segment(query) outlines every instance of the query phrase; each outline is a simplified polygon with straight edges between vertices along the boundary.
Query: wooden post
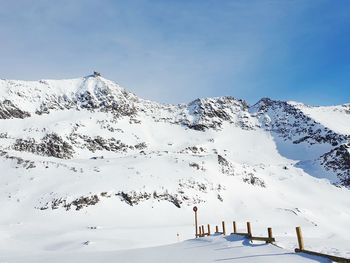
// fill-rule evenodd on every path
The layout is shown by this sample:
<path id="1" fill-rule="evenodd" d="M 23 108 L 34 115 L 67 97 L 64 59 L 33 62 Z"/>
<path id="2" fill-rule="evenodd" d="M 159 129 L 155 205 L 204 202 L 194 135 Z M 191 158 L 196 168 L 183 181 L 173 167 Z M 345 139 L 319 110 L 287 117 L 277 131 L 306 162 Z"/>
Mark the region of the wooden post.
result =
<path id="1" fill-rule="evenodd" d="M 196 239 L 198 236 L 198 223 L 197 212 L 198 208 L 196 206 L 192 208 L 194 209 L 193 210 L 195 214 L 195 230 L 196 228 L 195 235 Z"/>
<path id="2" fill-rule="evenodd" d="M 271 240 L 273 238 L 272 229 L 273 228 L 268 228 L 268 236 Z M 265 242 L 268 243 L 272 243 L 272 241 L 267 241 L 269 242 Z"/>
<path id="3" fill-rule="evenodd" d="M 237 222 L 233 221 L 233 232 L 234 234 L 237 233 L 236 223 Z"/>
<path id="4" fill-rule="evenodd" d="M 211 234 L 210 227 L 209 223 L 207 226 L 207 230 L 208 232 L 207 233 L 209 237 Z"/>
<path id="5" fill-rule="evenodd" d="M 252 235 L 251 226 L 250 222 L 247 222 L 247 232 L 249 237 L 253 236 Z"/>
<path id="6" fill-rule="evenodd" d="M 226 235 L 225 223 L 223 220 L 222 223 L 223 235 Z"/>
<path id="7" fill-rule="evenodd" d="M 199 228 L 199 237 L 203 236 L 202 235 L 202 231 L 200 230 L 202 230 L 200 226 Z"/>
<path id="8" fill-rule="evenodd" d="M 296 227 L 296 230 L 298 242 L 299 248 L 300 250 L 304 250 L 304 243 L 302 234 L 301 229 L 301 227 Z"/>
<path id="9" fill-rule="evenodd" d="M 202 225 L 202 235 L 205 236 L 204 225 Z"/>
<path id="10" fill-rule="evenodd" d="M 216 225 L 215 229 L 215 233 L 218 233 L 219 231 L 219 229 L 217 225 Z"/>

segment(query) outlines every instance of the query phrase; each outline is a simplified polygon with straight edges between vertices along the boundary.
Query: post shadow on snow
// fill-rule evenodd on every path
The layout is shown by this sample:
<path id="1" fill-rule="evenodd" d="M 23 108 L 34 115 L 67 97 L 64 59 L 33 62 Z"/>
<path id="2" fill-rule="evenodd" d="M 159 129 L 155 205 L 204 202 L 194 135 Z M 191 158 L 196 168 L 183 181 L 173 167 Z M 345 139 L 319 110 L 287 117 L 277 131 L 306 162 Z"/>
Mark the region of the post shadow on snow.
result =
<path id="1" fill-rule="evenodd" d="M 279 253 L 263 254 L 251 255 L 236 257 L 227 258 L 221 259 L 217 259 L 215 260 L 216 262 L 223 261 L 236 260 L 250 258 L 265 257 L 274 256 L 289 255 L 293 255 L 293 253 L 286 252 L 288 253 Z"/>
<path id="2" fill-rule="evenodd" d="M 286 253 L 279 253 L 261 254 L 238 257 L 237 257 L 226 258 L 214 260 L 217 261 L 226 261 L 230 260 L 233 261 L 242 259 L 247 258 L 256 258 L 260 257 L 277 256 L 287 256 L 304 257 L 319 263 L 330 263 L 331 261 L 325 258 L 319 257 L 320 256 L 315 256 L 304 253 L 284 252 Z M 226 247 L 227 248 L 215 249 L 216 250 L 221 250 L 247 246 L 254 247 L 267 246 L 271 246 L 271 244 L 267 244 L 263 243 L 259 244 L 254 244 L 250 242 L 250 240 L 242 236 L 236 235 L 232 235 L 228 236 L 225 236 L 224 239 L 225 239 L 229 242 L 240 241 L 242 241 L 242 246 Z M 283 250 L 282 248 L 275 246 L 277 248 L 281 250 Z"/>
<path id="3" fill-rule="evenodd" d="M 253 244 L 247 244 L 250 242 L 244 237 L 243 236 L 235 235 L 231 234 L 231 235 L 223 237 L 226 241 L 233 242 L 242 241 L 241 245 L 226 247 L 214 249 L 215 250 L 223 250 L 230 249 L 239 248 L 251 245 Z M 217 234 L 220 235 L 222 234 Z M 248 241 L 248 243 L 246 242 Z"/>
<path id="4" fill-rule="evenodd" d="M 279 253 L 261 254 L 225 258 L 220 259 L 216 259 L 217 262 L 224 261 L 240 262 L 240 260 L 247 258 L 254 258 L 274 256 L 286 256 L 303 257 L 311 260 L 315 262 L 324 263 L 330 263 L 331 261 L 325 258 L 324 258 L 303 253 L 296 253 L 287 251 Z M 227 247 L 227 246 L 219 248 L 212 249 L 218 251 L 221 250 L 248 247 L 274 246 L 277 249 L 284 251 L 284 249 L 274 245 L 265 243 L 257 244 L 252 243 L 249 239 L 243 236 L 233 234 L 221 237 L 228 242 L 236 242 L 239 244 L 236 246 L 231 246 Z M 185 249 L 194 249 L 203 247 L 207 247 L 219 245 L 221 243 L 216 243 L 206 239 L 207 238 L 201 238 L 197 239 L 193 239 L 188 241 L 194 241 L 199 242 L 202 244 L 184 248 Z M 221 233 L 216 233 L 211 236 L 221 236 Z"/>
<path id="5" fill-rule="evenodd" d="M 225 261 L 230 261 L 234 262 L 235 261 L 240 262 L 241 259 L 252 258 L 267 257 L 284 256 L 288 256 L 303 257 L 307 258 L 316 262 L 323 263 L 331 263 L 331 261 L 327 259 L 316 256 L 309 255 L 304 253 L 298 253 L 298 254 L 290 252 L 285 252 L 287 253 L 278 253 L 264 254 L 250 255 L 238 257 L 225 258 L 221 259 L 217 259 L 215 260 L 216 262 Z"/>
<path id="6" fill-rule="evenodd" d="M 227 241 L 232 242 L 243 241 L 240 243 L 241 245 L 229 247 L 217 248 L 213 250 L 222 250 L 235 248 L 249 246 L 253 247 L 265 245 L 266 244 L 254 244 L 250 243 L 249 239 L 247 239 L 243 236 L 237 235 L 228 235 L 230 236 L 226 236 L 222 237 Z M 208 247 L 217 245 L 217 243 L 214 243 L 210 240 L 204 239 L 206 238 L 203 238 L 199 239 L 193 239 L 189 241 L 194 241 L 204 243 L 206 244 L 199 245 L 195 245 L 184 249 L 192 249 L 204 247 Z M 216 233 L 211 236 L 221 236 L 221 234 L 220 233 Z"/>
<path id="7" fill-rule="evenodd" d="M 264 243 L 259 244 L 255 244 L 250 241 L 250 240 L 243 236 L 232 234 L 228 236 L 223 237 L 225 238 L 224 239 L 230 242 L 241 241 L 243 246 L 247 246 L 254 247 L 268 245 Z"/>
<path id="8" fill-rule="evenodd" d="M 193 246 L 184 248 L 185 249 L 193 249 L 203 247 L 214 246 L 218 244 L 212 242 L 212 240 L 209 240 L 205 238 L 199 238 L 197 239 L 191 239 L 186 242 L 191 242 L 195 241 L 196 243 L 199 242 L 203 244 L 199 245 L 196 244 L 194 245 Z M 225 238 L 228 241 L 244 241 L 245 238 L 241 236 L 235 235 L 230 235 L 233 237 L 228 236 L 223 238 Z M 223 235 L 219 233 L 215 233 L 211 235 L 212 237 L 215 236 L 219 236 Z"/>

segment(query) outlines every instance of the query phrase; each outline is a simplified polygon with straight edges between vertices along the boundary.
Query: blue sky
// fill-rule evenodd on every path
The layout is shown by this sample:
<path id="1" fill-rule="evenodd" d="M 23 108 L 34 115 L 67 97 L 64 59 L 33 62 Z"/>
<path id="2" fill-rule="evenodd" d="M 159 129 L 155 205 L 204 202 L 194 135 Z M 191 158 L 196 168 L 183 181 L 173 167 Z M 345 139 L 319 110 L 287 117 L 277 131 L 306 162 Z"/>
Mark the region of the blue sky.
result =
<path id="1" fill-rule="evenodd" d="M 188 102 L 198 97 L 206 97 L 230 95 L 254 103 L 262 97 L 287 100 L 296 100 L 311 104 L 331 105 L 350 102 L 350 0 L 273 0 L 243 1 L 207 0 L 140 0 L 110 1 L 106 0 L 24 1 L 19 0 L 11 1 L 0 0 L 0 78 L 13 79 L 72 78 L 89 74 L 94 70 L 100 71 L 105 77 L 114 80 L 131 91 L 144 98 L 170 103 Z"/>

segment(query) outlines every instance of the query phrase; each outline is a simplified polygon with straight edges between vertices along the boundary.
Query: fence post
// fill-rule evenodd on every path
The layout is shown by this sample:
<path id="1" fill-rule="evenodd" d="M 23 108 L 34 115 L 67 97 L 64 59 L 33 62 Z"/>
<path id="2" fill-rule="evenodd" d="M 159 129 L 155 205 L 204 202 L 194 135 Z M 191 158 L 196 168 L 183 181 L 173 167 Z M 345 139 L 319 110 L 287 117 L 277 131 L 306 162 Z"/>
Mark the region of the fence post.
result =
<path id="1" fill-rule="evenodd" d="M 207 226 L 208 230 L 207 228 L 208 232 L 208 236 L 212 235 L 211 234 L 210 227 L 209 223 Z"/>
<path id="2" fill-rule="evenodd" d="M 247 222 L 247 228 L 248 236 L 251 237 L 252 235 L 251 226 L 250 222 Z"/>
<path id="3" fill-rule="evenodd" d="M 223 220 L 222 223 L 223 235 L 226 235 L 225 223 Z"/>
<path id="4" fill-rule="evenodd" d="M 202 234 L 204 238 L 205 234 L 204 225 L 200 226 L 202 227 Z"/>
<path id="5" fill-rule="evenodd" d="M 268 237 L 272 240 L 273 236 L 272 232 L 272 228 L 268 228 Z M 272 243 L 272 241 L 268 241 L 268 242 L 265 243 Z"/>
<path id="6" fill-rule="evenodd" d="M 195 205 L 193 208 L 193 210 L 195 214 L 195 230 L 196 228 L 195 234 L 196 239 L 198 236 L 198 218 L 197 213 L 198 209 Z"/>
<path id="7" fill-rule="evenodd" d="M 304 243 L 302 234 L 301 229 L 301 227 L 296 227 L 296 230 L 298 242 L 299 248 L 300 250 L 304 250 Z"/>
<path id="8" fill-rule="evenodd" d="M 219 229 L 217 225 L 216 224 L 215 231 L 217 234 L 219 231 Z"/>
<path id="9" fill-rule="evenodd" d="M 202 230 L 200 226 L 199 227 L 199 237 L 203 236 L 202 235 Z"/>
<path id="10" fill-rule="evenodd" d="M 237 233 L 236 223 L 237 222 L 233 221 L 233 232 L 234 234 Z"/>

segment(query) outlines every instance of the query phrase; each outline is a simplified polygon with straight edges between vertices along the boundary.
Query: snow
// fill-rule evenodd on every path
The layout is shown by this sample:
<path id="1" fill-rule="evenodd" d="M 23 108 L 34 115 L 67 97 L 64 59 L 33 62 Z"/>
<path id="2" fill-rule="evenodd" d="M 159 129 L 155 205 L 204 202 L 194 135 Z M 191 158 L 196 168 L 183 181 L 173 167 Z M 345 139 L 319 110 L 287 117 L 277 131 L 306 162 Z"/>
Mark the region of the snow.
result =
<path id="1" fill-rule="evenodd" d="M 28 263 L 31 262 L 35 263 L 46 262 L 84 262 L 88 263 L 97 262 L 131 262 L 164 262 L 173 263 L 181 262 L 185 263 L 196 262 L 238 262 L 242 263 L 269 262 L 301 263 L 306 262 L 330 262 L 327 259 L 302 253 L 294 253 L 271 244 L 253 243 L 244 238 L 235 235 L 227 236 L 214 235 L 209 237 L 194 239 L 189 240 L 172 245 L 140 249 L 103 252 L 96 252 L 60 253 L 62 254 L 49 253 L 36 255 L 16 256 L 12 257 L 0 256 L 1 261 L 17 263 L 24 262 Z"/>
<path id="2" fill-rule="evenodd" d="M 297 106 L 299 108 L 305 113 L 312 118 L 318 122 L 331 129 L 337 132 L 344 134 L 350 134 L 350 104 L 339 105 L 335 106 L 318 106 L 316 107 L 308 106 L 298 103 Z"/>
<path id="3" fill-rule="evenodd" d="M 339 112 L 340 120 L 328 125 L 325 121 L 315 124 L 315 120 L 328 119 L 328 107 L 305 123 L 287 114 L 280 105 L 260 115 L 252 106 L 250 111 L 244 109 L 243 102 L 232 98 L 199 99 L 187 105 L 164 105 L 140 99 L 107 79 L 88 77 L 69 80 L 49 80 L 34 82 L 0 80 L 0 100 L 10 99 L 16 106 L 31 113 L 30 117 L 22 119 L 0 119 L 0 206 L 4 212 L 0 216 L 0 262 L 92 262 L 107 261 L 148 262 L 166 259 L 170 262 L 194 262 L 198 257 L 204 262 L 220 261 L 247 262 L 265 261 L 307 262 L 312 260 L 308 257 L 291 253 L 296 246 L 295 227 L 301 226 L 304 233 L 306 248 L 345 257 L 350 255 L 350 239 L 345 230 L 350 226 L 350 193 L 348 188 L 333 186 L 337 181 L 335 174 L 326 171 L 314 160 L 333 147 L 329 141 L 293 143 L 306 134 L 299 131 L 320 131 L 317 135 L 326 133 L 325 126 L 334 131 L 344 131 L 348 115 Z M 199 206 L 199 223 L 215 225 L 225 220 L 230 229 L 232 220 L 237 221 L 240 229 L 250 220 L 255 235 L 266 235 L 266 227 L 272 227 L 279 247 L 269 245 L 252 245 L 241 239 L 214 237 L 183 241 L 193 237 L 193 213 L 192 206 Z M 52 108 L 48 113 L 34 114 L 41 104 L 54 105 L 60 98 L 76 99 L 88 91 L 94 101 L 101 101 L 112 96 L 116 102 L 135 106 L 138 114 L 117 116 L 110 110 L 82 108 L 80 102 L 72 107 Z M 47 134 L 56 133 L 73 147 L 73 158 L 63 159 L 17 150 L 12 147 L 17 139 L 34 139 L 38 143 Z M 102 138 L 106 144 L 114 138 L 128 146 L 125 150 L 114 151 L 103 148 L 89 148 L 87 139 Z M 51 209 L 54 202 L 61 199 L 70 204 L 80 198 L 97 195 L 100 201 L 76 211 L 74 204 L 68 210 L 62 203 Z M 131 206 L 120 196 L 121 192 L 139 196 Z M 209 126 L 203 131 L 191 129 L 189 124 L 201 124 Z M 282 134 L 273 129 L 272 124 L 281 122 Z M 133 147 L 141 142 L 147 144 L 143 150 Z M 227 165 L 220 164 L 219 155 L 227 161 Z M 179 208 L 172 198 L 180 202 Z"/>

